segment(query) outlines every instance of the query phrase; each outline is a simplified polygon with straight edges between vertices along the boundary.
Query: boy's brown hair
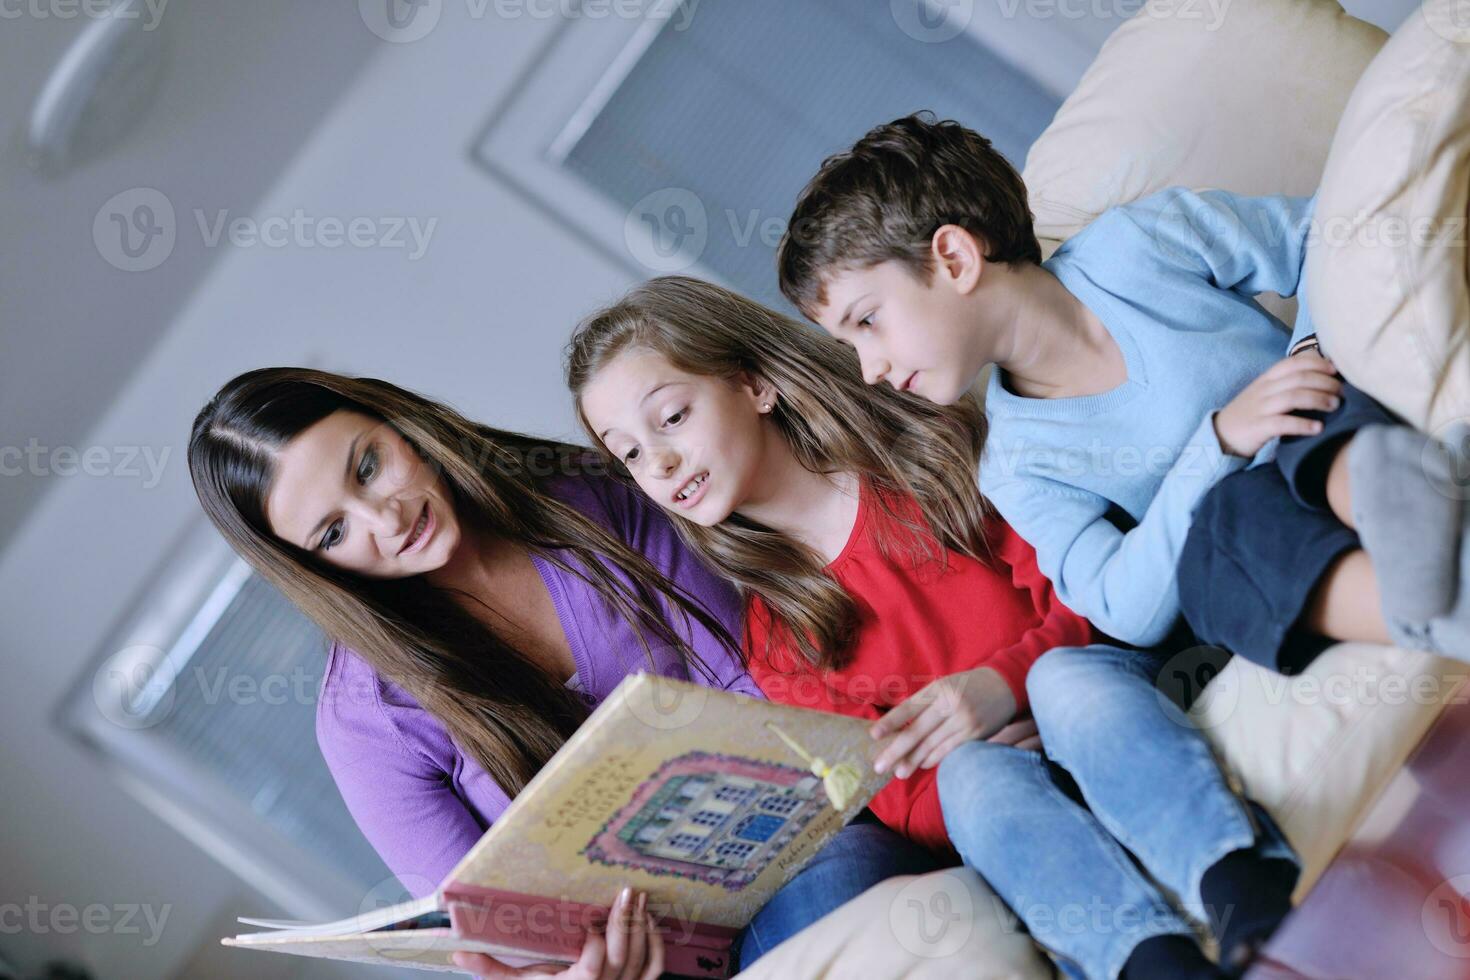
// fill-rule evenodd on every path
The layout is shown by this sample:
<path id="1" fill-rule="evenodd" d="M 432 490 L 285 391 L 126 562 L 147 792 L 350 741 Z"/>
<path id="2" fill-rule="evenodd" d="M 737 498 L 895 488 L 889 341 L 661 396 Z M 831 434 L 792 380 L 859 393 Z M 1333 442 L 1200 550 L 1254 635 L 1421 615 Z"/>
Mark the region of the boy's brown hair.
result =
<path id="1" fill-rule="evenodd" d="M 808 316 L 825 301 L 825 279 L 836 273 L 898 259 L 925 282 L 932 273 L 930 246 L 934 232 L 947 223 L 961 226 L 981 240 L 988 261 L 1040 263 L 1041 254 L 1020 173 L 982 135 L 951 120 L 938 121 L 931 112 L 919 112 L 874 128 L 846 151 L 827 158 L 802 191 L 778 250 L 779 287 L 784 296 Z"/>

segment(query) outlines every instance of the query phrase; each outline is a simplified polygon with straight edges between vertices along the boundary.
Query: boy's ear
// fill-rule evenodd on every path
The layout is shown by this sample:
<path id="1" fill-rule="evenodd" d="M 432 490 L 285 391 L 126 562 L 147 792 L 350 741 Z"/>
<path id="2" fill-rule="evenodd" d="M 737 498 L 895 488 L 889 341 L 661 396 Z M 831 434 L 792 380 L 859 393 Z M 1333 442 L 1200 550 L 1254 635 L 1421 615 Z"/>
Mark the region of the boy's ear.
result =
<path id="1" fill-rule="evenodd" d="M 935 270 L 933 281 L 936 285 L 942 283 L 962 294 L 968 294 L 978 286 L 986 264 L 986 250 L 984 241 L 960 225 L 946 224 L 937 229 L 931 239 L 931 257 Z"/>

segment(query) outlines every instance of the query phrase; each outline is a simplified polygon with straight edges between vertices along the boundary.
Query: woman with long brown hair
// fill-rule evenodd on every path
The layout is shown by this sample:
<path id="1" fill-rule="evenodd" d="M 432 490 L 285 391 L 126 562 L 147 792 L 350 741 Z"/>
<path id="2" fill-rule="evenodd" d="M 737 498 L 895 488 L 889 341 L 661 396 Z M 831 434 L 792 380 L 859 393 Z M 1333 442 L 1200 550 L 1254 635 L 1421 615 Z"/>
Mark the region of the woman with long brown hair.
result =
<path id="1" fill-rule="evenodd" d="M 597 704 L 632 670 L 644 668 L 752 696 L 762 696 L 741 665 L 733 634 L 741 619 L 735 594 L 685 549 L 658 509 L 601 471 L 598 456 L 578 447 L 486 427 L 433 400 L 381 380 L 296 368 L 266 368 L 230 380 L 196 417 L 188 459 L 200 504 L 231 546 L 333 638 L 318 707 L 318 743 L 346 802 L 365 835 L 412 895 L 429 893 Z M 853 824 L 763 910 L 741 937 L 744 963 L 883 877 L 931 866 L 925 857 L 875 823 Z M 624 891 L 605 939 L 593 935 L 565 977 L 628 978 L 658 975 L 662 943 L 643 912 L 643 898 Z M 477 955 L 461 962 L 484 976 L 515 977 L 523 973 Z"/>

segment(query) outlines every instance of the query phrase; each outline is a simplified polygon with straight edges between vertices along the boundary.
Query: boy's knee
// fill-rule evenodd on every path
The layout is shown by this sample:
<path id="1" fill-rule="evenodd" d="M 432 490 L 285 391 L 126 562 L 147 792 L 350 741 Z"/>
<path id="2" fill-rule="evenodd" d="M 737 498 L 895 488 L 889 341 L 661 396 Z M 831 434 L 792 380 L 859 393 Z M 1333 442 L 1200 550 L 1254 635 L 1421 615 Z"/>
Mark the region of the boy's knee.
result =
<path id="1" fill-rule="evenodd" d="M 936 781 L 942 807 L 947 812 L 966 812 L 982 805 L 989 810 L 1004 802 L 1022 797 L 1021 785 L 1033 779 L 1038 757 L 1036 752 L 976 739 L 963 744 L 950 751 L 938 765 Z"/>
<path id="2" fill-rule="evenodd" d="M 981 782 L 990 782 L 990 771 L 996 761 L 994 749 L 1004 747 L 977 740 L 964 743 L 951 750 L 939 763 L 936 774 L 936 783 L 942 806 L 947 809 L 951 804 L 963 805 L 964 797 L 977 790 Z"/>
<path id="3" fill-rule="evenodd" d="M 1015 835 L 1033 824 L 1038 815 L 1039 797 L 1044 796 L 1047 776 L 1039 753 L 984 741 L 971 741 L 952 750 L 940 763 L 936 780 L 944 822 L 950 839 L 967 863 L 982 867 L 1014 846 Z"/>
<path id="4" fill-rule="evenodd" d="M 1045 711 L 1050 704 L 1065 703 L 1068 688 L 1075 686 L 1074 674 L 1084 666 L 1091 655 L 1087 648 L 1071 647 L 1059 647 L 1050 650 L 1033 663 L 1026 677 L 1027 696 L 1031 703 L 1033 716 L 1040 710 Z"/>

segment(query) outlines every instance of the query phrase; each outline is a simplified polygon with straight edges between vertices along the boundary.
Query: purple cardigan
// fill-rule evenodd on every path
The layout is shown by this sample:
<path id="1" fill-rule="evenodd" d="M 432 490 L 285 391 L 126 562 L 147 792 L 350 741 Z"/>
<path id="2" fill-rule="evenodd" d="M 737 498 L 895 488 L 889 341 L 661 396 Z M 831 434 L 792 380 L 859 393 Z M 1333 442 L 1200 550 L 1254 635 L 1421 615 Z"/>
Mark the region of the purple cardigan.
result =
<path id="1" fill-rule="evenodd" d="M 317 708 L 318 744 L 340 792 L 363 834 L 413 897 L 430 894 L 509 804 L 509 797 L 479 764 L 455 746 L 445 728 L 400 687 L 382 678 L 354 652 L 334 643 L 329 653 Z M 701 602 L 740 640 L 742 619 L 735 592 L 684 548 L 666 517 L 640 494 L 604 477 L 558 478 L 549 490 L 620 537 Z M 647 656 L 632 629 L 588 585 L 533 555 L 533 561 L 548 589 L 577 666 L 576 684 L 592 704 L 602 701 L 628 673 L 647 666 Z M 756 697 L 764 696 L 745 670 L 708 631 L 694 624 L 691 645 L 716 675 L 721 688 Z M 708 683 L 699 672 L 692 679 L 671 649 L 649 638 L 659 674 Z"/>

